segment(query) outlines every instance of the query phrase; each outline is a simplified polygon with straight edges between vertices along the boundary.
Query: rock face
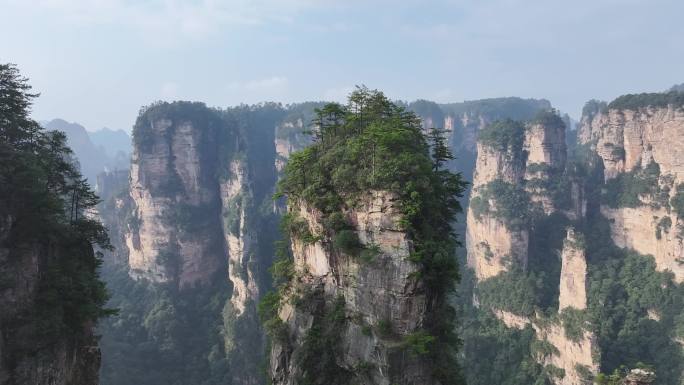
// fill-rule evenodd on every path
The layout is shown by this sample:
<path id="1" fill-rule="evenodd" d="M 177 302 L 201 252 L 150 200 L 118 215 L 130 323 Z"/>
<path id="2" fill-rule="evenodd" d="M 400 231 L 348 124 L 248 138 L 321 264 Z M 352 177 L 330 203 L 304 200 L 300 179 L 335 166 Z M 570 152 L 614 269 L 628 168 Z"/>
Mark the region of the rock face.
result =
<path id="1" fill-rule="evenodd" d="M 234 286 L 231 298 L 231 303 L 238 317 L 245 312 L 247 303 L 258 298 L 258 290 L 256 278 L 252 269 L 243 269 L 256 261 L 252 260 L 255 236 L 248 231 L 247 224 L 247 206 L 250 202 L 251 192 L 247 183 L 248 171 L 243 161 L 235 160 L 230 163 L 230 176 L 228 180 L 222 183 L 220 187 L 224 221 L 223 233 L 228 250 L 229 270 L 229 278 Z"/>
<path id="2" fill-rule="evenodd" d="M 544 358 L 543 362 L 564 370 L 565 375 L 561 378 L 554 378 L 553 382 L 557 385 L 571 385 L 586 384 L 587 380 L 577 368 L 580 367 L 586 369 L 588 373 L 595 375 L 599 370 L 599 364 L 594 359 L 594 351 L 599 348 L 596 340 L 592 333 L 588 331 L 582 331 L 581 335 L 575 340 L 568 338 L 566 332 L 565 327 L 559 324 L 554 324 L 537 331 L 539 338 L 548 342 L 557 349 L 557 353 L 553 353 Z"/>
<path id="3" fill-rule="evenodd" d="M 309 244 L 293 238 L 292 248 L 298 285 L 289 295 L 295 296 L 298 290 L 310 294 L 297 305 L 288 300 L 278 315 L 286 326 L 287 341 L 274 341 L 271 357 L 270 375 L 274 385 L 296 385 L 302 371 L 298 363 L 305 351 L 305 337 L 320 320 L 319 314 L 335 307 L 335 303 L 342 300 L 346 322 L 334 333 L 340 342 L 340 353 L 335 358 L 336 366 L 360 383 L 371 384 L 434 384 L 431 375 L 419 358 L 410 354 L 403 354 L 400 346 L 401 338 L 419 329 L 426 316 L 426 298 L 423 288 L 413 277 L 418 270 L 417 266 L 407 259 L 412 249 L 411 241 L 399 226 L 401 214 L 392 195 L 381 191 L 370 192 L 355 208 L 343 213 L 354 226 L 363 245 L 377 245 L 378 255 L 371 261 L 367 262 L 329 250 L 326 239 Z M 305 220 L 312 232 L 316 233 L 322 229 L 320 214 L 302 202 L 288 209 Z"/>
<path id="4" fill-rule="evenodd" d="M 666 107 L 643 107 L 636 110 L 607 108 L 590 115 L 583 117 L 579 137 L 581 142 L 595 149 L 604 167 L 604 176 L 607 181 L 628 173 L 634 174 L 647 167 L 657 166 L 657 181 L 647 183 L 658 186 L 659 196 L 652 194 L 640 195 L 634 207 L 610 207 L 606 205 L 601 207 L 601 212 L 610 222 L 613 241 L 619 246 L 633 249 L 639 253 L 653 255 L 658 269 L 662 271 L 668 270 L 674 273 L 676 282 L 684 282 L 684 246 L 680 230 L 684 224 L 669 202 L 677 193 L 677 187 L 684 182 L 684 110 L 679 106 L 670 105 Z M 609 201 L 618 197 L 608 197 Z"/>
<path id="5" fill-rule="evenodd" d="M 198 122 L 182 117 L 175 119 L 167 117 L 148 119 L 142 115 L 136 127 L 136 137 L 146 137 L 144 144 L 140 139 L 136 145 L 132 158 L 130 194 L 134 202 L 137 227 L 125 236 L 129 251 L 129 264 L 132 274 L 157 282 L 165 282 L 177 279 L 180 286 L 206 281 L 221 267 L 222 253 L 217 223 L 218 185 L 212 178 L 215 171 L 215 150 L 211 142 L 217 138 L 211 126 L 199 127 Z M 199 221 L 215 230 L 202 234 L 190 234 L 181 227 L 190 220 Z M 192 214 L 201 211 L 206 212 L 207 216 L 191 218 Z"/>
<path id="6" fill-rule="evenodd" d="M 573 229 L 568 229 L 561 256 L 562 265 L 561 269 L 559 297 L 559 312 L 564 309 L 570 307 L 580 310 L 586 309 L 587 305 L 587 266 L 582 237 L 578 236 Z"/>
<path id="7" fill-rule="evenodd" d="M 543 319 L 538 315 L 533 319 L 497 309 L 493 309 L 493 314 L 509 328 L 524 329 L 528 324 L 533 327 L 539 340 L 545 341 L 554 347 L 553 352 L 536 358 L 540 363 L 562 369 L 565 374 L 561 377 L 554 377 L 553 382 L 557 385 L 571 385 L 584 384 L 587 380 L 581 368 L 588 373 L 595 375 L 599 370 L 599 363 L 596 354 L 598 350 L 598 344 L 593 333 L 587 330 L 581 330 L 580 334 L 573 338 L 569 337 L 562 319 L 555 319 L 550 322 Z M 568 307 L 577 310 L 585 310 L 587 305 L 586 288 L 587 268 L 582 237 L 569 228 L 561 256 L 562 260 L 559 294 L 559 313 Z"/>
<path id="8" fill-rule="evenodd" d="M 234 384 L 249 385 L 261 383 L 261 377 L 258 366 L 263 358 L 264 339 L 256 313 L 261 286 L 265 285 L 263 274 L 272 259 L 271 243 L 275 229 L 274 220 L 259 211 L 259 205 L 272 194 L 276 177 L 273 129 L 276 125 L 275 120 L 283 111 L 278 107 L 264 106 L 262 110 L 248 107 L 220 112 L 208 109 L 201 103 L 176 102 L 151 106 L 139 116 L 134 132 L 134 147 L 130 178 L 129 197 L 115 197 L 110 209 L 123 211 L 124 215 L 110 216 L 109 223 L 122 228 L 129 273 L 135 279 L 146 279 L 156 284 L 163 283 L 181 289 L 203 287 L 216 284 L 217 279 L 232 282 L 230 298 L 221 315 L 224 323 L 221 333 Z M 262 123 L 260 113 L 274 115 Z"/>
<path id="9" fill-rule="evenodd" d="M 488 143 L 479 142 L 477 146 L 477 157 L 472 188 L 471 203 L 474 198 L 487 200 L 486 204 L 491 208 L 488 212 L 478 214 L 470 204 L 467 215 L 466 243 L 469 267 L 473 268 L 478 281 L 492 277 L 508 269 L 510 262 L 515 261 L 524 269 L 527 264 L 528 255 L 529 229 L 525 226 L 513 226 L 497 214 L 497 200 L 493 197 L 483 195 L 489 184 L 496 181 L 516 186 L 521 186 L 529 193 L 531 207 L 538 204 L 545 213 L 549 214 L 557 210 L 553 200 L 544 186 L 552 175 L 562 173 L 565 167 L 566 156 L 565 129 L 563 124 L 553 124 L 541 122 L 535 122 L 525 126 L 521 147 L 510 145 L 505 148 L 494 147 Z M 576 199 L 580 198 L 579 186 Z"/>
<path id="10" fill-rule="evenodd" d="M 495 276 L 508 269 L 511 260 L 515 260 L 524 267 L 527 263 L 527 254 L 529 239 L 529 233 L 525 230 L 512 230 L 503 220 L 490 216 L 482 216 L 478 218 L 474 215 L 472 209 L 469 209 L 467 215 L 466 243 L 468 256 L 468 266 L 474 269 L 477 280 L 483 280 Z"/>
<path id="11" fill-rule="evenodd" d="M 100 363 L 100 352 L 92 323 L 83 324 L 80 330 L 47 338 L 41 334 L 46 325 L 40 325 L 35 316 L 41 300 L 38 293 L 45 271 L 46 260 L 60 257 L 62 251 L 57 243 L 53 244 L 39 242 L 18 245 L 9 241 L 10 234 L 14 218 L 3 213 L 0 217 L 0 275 L 3 283 L 0 289 L 0 366 L 0 385 L 26 384 L 47 385 L 90 385 L 98 383 L 98 374 Z M 92 254 L 92 248 L 88 245 L 89 250 L 83 250 Z"/>
<path id="12" fill-rule="evenodd" d="M 509 270 L 514 260 L 523 271 L 528 267 L 528 254 L 535 217 L 546 217 L 558 212 L 571 220 L 582 219 L 586 210 L 583 187 L 580 183 L 566 177 L 566 164 L 567 152 L 564 123 L 552 112 L 543 113 L 522 128 L 509 124 L 489 128 L 485 140 L 478 143 L 473 189 L 467 217 L 467 234 L 466 241 L 468 264 L 474 271 L 476 280 L 480 282 L 493 278 Z M 529 317 L 498 309 L 480 309 L 490 311 L 509 328 L 523 329 L 529 325 L 535 330 L 537 339 L 551 345 L 552 351 L 535 357 L 538 363 L 548 368 L 552 367 L 564 375 L 550 376 L 555 385 L 575 385 L 585 383 L 586 373 L 598 373 L 598 365 L 594 352 L 598 347 L 593 334 L 583 329 L 578 337 L 568 337 L 562 316 L 547 317 L 539 314 Z M 559 287 L 559 313 L 568 308 L 579 311 L 587 308 L 587 268 L 582 237 L 569 228 L 562 248 Z M 533 217 L 526 222 L 517 222 L 498 214 L 516 204 L 519 199 L 528 199 L 527 210 L 518 214 Z M 486 191 L 493 182 L 513 186 L 496 196 Z M 558 188 L 553 186 L 564 185 L 567 203 L 560 202 Z M 477 209 L 484 199 L 488 210 Z M 515 189 L 525 192 L 510 198 Z M 545 229 L 536 229 L 537 234 Z"/>
<path id="13" fill-rule="evenodd" d="M 648 165 L 652 161 L 656 162 L 661 168 L 661 173 L 674 175 L 677 181 L 684 181 L 684 110 L 679 106 L 671 105 L 667 107 L 644 107 L 636 111 L 625 109 L 610 109 L 602 111 L 592 116 L 583 117 L 579 136 L 581 143 L 592 143 L 603 161 L 606 179 L 610 179 L 623 172 L 632 171 L 635 167 Z"/>
<path id="14" fill-rule="evenodd" d="M 674 274 L 675 282 L 684 282 L 684 244 L 679 231 L 681 219 L 676 217 L 676 213 L 668 212 L 663 208 L 654 208 L 647 206 L 632 208 L 627 207 L 615 209 L 603 206 L 600 211 L 610 222 L 612 240 L 619 247 L 632 249 L 642 254 L 654 256 L 657 269 L 661 271 L 670 271 Z M 663 218 L 676 218 L 676 223 L 666 227 L 661 226 Z"/>

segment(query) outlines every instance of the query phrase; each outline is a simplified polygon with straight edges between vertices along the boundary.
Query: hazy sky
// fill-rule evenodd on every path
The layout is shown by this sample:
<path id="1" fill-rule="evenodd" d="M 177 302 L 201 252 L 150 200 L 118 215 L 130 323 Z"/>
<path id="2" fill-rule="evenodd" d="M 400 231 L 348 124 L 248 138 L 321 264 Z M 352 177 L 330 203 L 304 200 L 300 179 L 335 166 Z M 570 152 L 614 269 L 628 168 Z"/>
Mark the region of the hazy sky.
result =
<path id="1" fill-rule="evenodd" d="M 61 118 L 82 123 L 91 130 L 103 127 L 130 129 L 141 106 L 156 100 L 188 99 L 202 101 L 214 107 L 269 100 L 287 102 L 327 99 L 340 100 L 356 83 L 383 90 L 393 99 L 413 100 L 419 98 L 448 102 L 502 96 L 547 98 L 558 108 L 577 118 L 585 101 L 594 98 L 609 100 L 623 93 L 662 90 L 684 81 L 684 0 L 222 0 L 0 0 L 0 62 L 15 62 L 42 95 L 34 106 L 35 119 Z"/>

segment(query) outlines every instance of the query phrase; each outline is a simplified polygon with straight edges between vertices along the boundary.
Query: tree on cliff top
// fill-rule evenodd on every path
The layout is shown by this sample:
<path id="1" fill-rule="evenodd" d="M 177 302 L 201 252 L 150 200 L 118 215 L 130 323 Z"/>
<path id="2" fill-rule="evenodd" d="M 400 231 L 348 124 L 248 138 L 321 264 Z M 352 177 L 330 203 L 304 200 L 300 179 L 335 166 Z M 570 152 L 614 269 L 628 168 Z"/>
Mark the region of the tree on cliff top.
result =
<path id="1" fill-rule="evenodd" d="M 45 250 L 53 250 L 56 256 L 40 255 L 41 280 L 38 286 L 36 313 L 33 320 L 39 323 L 43 337 L 59 335 L 66 330 L 80 331 L 84 324 L 111 313 L 103 307 L 108 297 L 104 285 L 99 279 L 97 269 L 102 261 L 92 250 L 92 245 L 111 248 L 104 226 L 87 214 L 99 201 L 74 164 L 71 151 L 66 144 L 66 135 L 61 132 L 43 130 L 40 125 L 29 117 L 32 100 L 39 94 L 31 93 L 31 87 L 14 64 L 0 64 L 0 216 L 9 219 L 9 236 L 2 242 L 12 251 L 24 245 L 43 245 Z"/>
<path id="2" fill-rule="evenodd" d="M 349 97 L 347 105 L 332 103 L 318 110 L 313 127 L 314 145 L 292 155 L 278 187 L 278 195 L 286 195 L 291 202 L 304 201 L 320 210 L 326 218 L 331 218 L 347 207 L 353 206 L 357 199 L 371 191 L 388 191 L 398 197 L 398 202 L 403 214 L 402 225 L 412 240 L 414 247 L 410 259 L 421 267 L 419 278 L 425 284 L 428 301 L 428 319 L 424 327 L 429 347 L 420 351 L 427 355 L 426 360 L 433 368 L 435 377 L 443 384 L 456 384 L 461 382 L 456 355 L 460 340 L 454 335 L 455 313 L 446 300 L 459 277 L 455 251 L 459 242 L 452 226 L 458 213 L 462 211 L 458 200 L 467 185 L 460 176 L 443 168 L 445 161 L 452 158 L 440 131 L 432 131 L 430 136 L 424 135 L 420 120 L 416 115 L 393 103 L 380 91 L 359 87 Z"/>

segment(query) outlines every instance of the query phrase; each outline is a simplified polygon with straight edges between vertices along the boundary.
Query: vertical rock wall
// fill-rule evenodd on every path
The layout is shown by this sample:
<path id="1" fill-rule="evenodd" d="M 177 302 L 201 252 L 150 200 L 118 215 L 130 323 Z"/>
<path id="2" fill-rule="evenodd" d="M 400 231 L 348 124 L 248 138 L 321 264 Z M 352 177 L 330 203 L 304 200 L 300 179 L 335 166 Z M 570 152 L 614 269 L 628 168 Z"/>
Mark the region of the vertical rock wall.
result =
<path id="1" fill-rule="evenodd" d="M 334 332 L 341 342 L 339 354 L 335 355 L 336 365 L 351 378 L 350 383 L 387 385 L 394 384 L 434 384 L 432 376 L 420 357 L 405 352 L 401 343 L 403 337 L 419 329 L 426 318 L 426 297 L 423 287 L 413 277 L 419 268 L 407 259 L 412 249 L 411 241 L 399 225 L 401 214 L 392 195 L 380 190 L 368 194 L 359 205 L 345 213 L 364 245 L 376 245 L 380 253 L 371 261 L 367 262 L 332 251 L 326 246 L 329 240 L 321 240 L 307 245 L 301 240 L 293 239 L 293 249 L 297 285 L 291 289 L 283 303 L 279 316 L 286 326 L 287 339 L 274 342 L 270 360 L 270 375 L 274 385 L 296 385 L 301 374 L 300 360 L 305 351 L 306 336 L 319 321 L 320 312 L 330 311 L 338 300 L 344 303 L 344 325 Z M 292 212 L 304 219 L 313 233 L 320 234 L 323 227 L 319 213 L 303 203 L 288 208 Z"/>
<path id="2" fill-rule="evenodd" d="M 672 208 L 669 202 L 677 193 L 677 187 L 684 182 L 684 109 L 680 106 L 670 105 L 666 107 L 643 107 L 636 110 L 608 108 L 583 118 L 580 130 L 580 141 L 596 151 L 604 168 L 604 176 L 607 181 L 628 173 L 636 173 L 652 164 L 656 165 L 659 172 L 657 182 L 647 182 L 660 190 L 659 196 L 649 195 L 638 196 L 640 203 L 634 207 L 611 207 L 605 204 L 601 208 L 601 212 L 610 222 L 612 238 L 616 245 L 633 249 L 641 254 L 654 255 L 658 270 L 663 271 L 668 270 L 674 273 L 676 282 L 684 282 L 684 243 L 681 229 L 684 228 L 684 222 Z M 618 197 L 607 197 L 608 200 L 614 200 Z"/>

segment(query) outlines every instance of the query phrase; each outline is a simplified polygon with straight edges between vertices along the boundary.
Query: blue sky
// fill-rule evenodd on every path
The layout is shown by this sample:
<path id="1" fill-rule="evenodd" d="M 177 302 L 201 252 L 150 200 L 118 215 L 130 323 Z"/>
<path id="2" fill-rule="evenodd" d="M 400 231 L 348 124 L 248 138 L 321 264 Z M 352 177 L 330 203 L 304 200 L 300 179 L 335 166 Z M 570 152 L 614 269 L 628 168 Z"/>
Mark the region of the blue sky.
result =
<path id="1" fill-rule="evenodd" d="M 82 123 L 91 130 L 103 127 L 130 129 L 140 107 L 156 100 L 201 100 L 214 107 L 271 100 L 288 103 L 309 100 L 341 100 L 356 83 L 380 89 L 394 99 L 413 100 L 419 98 L 450 102 L 500 96 L 545 97 L 559 108 L 577 118 L 585 101 L 594 98 L 609 100 L 624 93 L 663 90 L 684 80 L 684 0 L 394 0 L 0 0 L 0 61 L 16 63 L 41 95 L 34 108 L 35 119 L 61 118 Z"/>

